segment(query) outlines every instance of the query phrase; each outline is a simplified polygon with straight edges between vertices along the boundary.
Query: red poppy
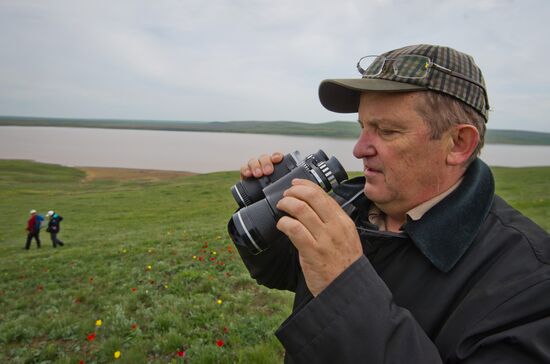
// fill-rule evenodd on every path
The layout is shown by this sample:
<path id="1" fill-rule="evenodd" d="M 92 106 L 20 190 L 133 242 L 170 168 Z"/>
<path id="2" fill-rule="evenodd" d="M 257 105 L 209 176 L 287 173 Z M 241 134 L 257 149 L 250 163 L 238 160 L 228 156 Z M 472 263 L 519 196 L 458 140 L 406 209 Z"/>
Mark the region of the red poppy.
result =
<path id="1" fill-rule="evenodd" d="M 87 336 L 87 340 L 91 342 L 96 338 L 96 333 L 94 333 L 96 332 L 92 333 Z"/>
<path id="2" fill-rule="evenodd" d="M 43 291 L 44 287 L 42 285 L 38 285 L 36 288 L 38 292 L 39 290 L 39 292 Z"/>
<path id="3" fill-rule="evenodd" d="M 79 304 L 83 302 L 79 299 L 81 298 L 76 298 L 74 302 L 75 304 Z"/>
<path id="4" fill-rule="evenodd" d="M 138 325 L 134 323 L 134 324 L 131 325 L 131 329 L 134 330 L 136 330 L 138 326 Z"/>
<path id="5" fill-rule="evenodd" d="M 177 355 L 180 357 L 184 357 L 186 353 L 185 351 L 177 351 Z"/>
<path id="6" fill-rule="evenodd" d="M 222 347 L 224 345 L 224 341 L 222 340 L 217 340 L 216 344 L 217 344 L 218 347 Z"/>
<path id="7" fill-rule="evenodd" d="M 82 359 L 81 361 L 80 359 L 79 364 L 85 364 L 85 363 Z"/>
<path id="8" fill-rule="evenodd" d="M 201 256 L 199 256 L 198 259 L 200 261 L 204 261 L 204 258 Z"/>
<path id="9" fill-rule="evenodd" d="M 225 325 L 223 328 L 223 332 L 226 333 L 230 332 L 229 331 L 229 330 Z"/>
<path id="10" fill-rule="evenodd" d="M 216 259 L 217 258 L 213 257 L 208 260 L 212 261 L 215 261 Z"/>
<path id="11" fill-rule="evenodd" d="M 133 287 L 131 289 L 132 292 L 136 292 L 137 290 L 137 288 Z"/>

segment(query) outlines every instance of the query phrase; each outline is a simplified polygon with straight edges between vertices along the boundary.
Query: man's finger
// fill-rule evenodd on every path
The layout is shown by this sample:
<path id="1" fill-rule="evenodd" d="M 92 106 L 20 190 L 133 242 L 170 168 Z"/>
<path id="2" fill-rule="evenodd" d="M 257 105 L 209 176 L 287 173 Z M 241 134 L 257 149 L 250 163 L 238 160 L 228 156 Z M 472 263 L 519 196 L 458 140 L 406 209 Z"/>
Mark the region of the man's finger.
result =
<path id="1" fill-rule="evenodd" d="M 288 237 L 295 246 L 300 252 L 305 251 L 312 249 L 315 245 L 315 240 L 314 238 L 301 222 L 289 216 L 283 216 L 278 220 L 276 227 Z"/>
<path id="2" fill-rule="evenodd" d="M 289 215 L 300 222 L 310 233 L 314 238 L 317 238 L 317 233 L 321 233 L 321 229 L 317 228 L 322 225 L 323 222 L 311 207 L 304 201 L 297 199 L 293 197 L 284 197 L 278 202 L 277 207 L 280 210 L 287 213 Z"/>
<path id="3" fill-rule="evenodd" d="M 331 197 L 320 187 L 316 184 L 310 181 L 301 179 L 296 179 L 292 181 L 292 186 L 284 192 L 284 197 L 292 197 L 306 202 L 319 217 L 321 221 L 325 223 L 329 222 L 333 219 L 335 214 L 340 215 L 343 211 L 335 200 Z"/>

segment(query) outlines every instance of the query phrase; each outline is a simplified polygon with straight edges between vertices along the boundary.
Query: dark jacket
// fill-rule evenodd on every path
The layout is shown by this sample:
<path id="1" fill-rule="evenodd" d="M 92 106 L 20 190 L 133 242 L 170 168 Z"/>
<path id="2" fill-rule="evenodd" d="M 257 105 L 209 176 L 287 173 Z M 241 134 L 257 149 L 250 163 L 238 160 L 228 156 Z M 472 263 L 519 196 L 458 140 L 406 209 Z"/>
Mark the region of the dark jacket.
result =
<path id="1" fill-rule="evenodd" d="M 292 314 L 275 333 L 287 351 L 285 362 L 313 363 L 550 363 L 550 237 L 546 232 L 494 194 L 494 182 L 489 168 L 478 159 L 469 168 L 460 186 L 417 221 L 408 220 L 400 233 L 380 232 L 365 219 L 371 202 L 363 196 L 354 202 L 354 211 L 350 214 L 355 221 L 363 244 L 364 255 L 344 272 L 315 299 L 308 290 L 299 266 L 297 251 L 288 240 L 275 244 L 256 257 L 238 246 L 241 255 L 252 276 L 261 284 L 275 288 L 295 291 L 295 302 Z M 362 189 L 362 177 L 341 188 L 337 193 L 345 199 Z"/>
<path id="2" fill-rule="evenodd" d="M 47 232 L 54 233 L 59 233 L 61 228 L 60 222 L 63 220 L 63 217 L 57 214 L 54 214 L 50 219 L 48 223 Z"/>

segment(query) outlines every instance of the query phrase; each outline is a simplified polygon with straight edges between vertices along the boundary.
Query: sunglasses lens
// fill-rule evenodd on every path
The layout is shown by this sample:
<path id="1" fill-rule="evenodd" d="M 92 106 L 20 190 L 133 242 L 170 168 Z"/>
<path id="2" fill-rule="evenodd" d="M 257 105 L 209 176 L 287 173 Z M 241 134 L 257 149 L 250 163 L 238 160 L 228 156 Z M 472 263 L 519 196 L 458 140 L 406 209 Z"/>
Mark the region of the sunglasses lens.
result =
<path id="1" fill-rule="evenodd" d="M 380 56 L 366 56 L 361 58 L 358 65 L 362 71 L 361 71 L 364 77 L 370 77 L 379 75 L 383 69 L 384 63 L 385 58 Z"/>
<path id="2" fill-rule="evenodd" d="M 394 62 L 394 66 L 395 74 L 400 77 L 409 78 L 422 78 L 426 77 L 430 64 L 430 59 L 424 56 L 410 55 L 404 55 L 396 58 Z"/>

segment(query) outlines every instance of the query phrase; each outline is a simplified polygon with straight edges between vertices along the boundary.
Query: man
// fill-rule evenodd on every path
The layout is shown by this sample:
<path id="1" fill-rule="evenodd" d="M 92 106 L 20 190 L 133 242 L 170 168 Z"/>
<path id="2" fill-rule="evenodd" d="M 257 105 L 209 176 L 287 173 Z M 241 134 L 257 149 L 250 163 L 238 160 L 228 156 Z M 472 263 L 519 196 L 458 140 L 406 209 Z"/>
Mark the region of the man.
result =
<path id="1" fill-rule="evenodd" d="M 64 244 L 62 241 L 57 238 L 57 235 L 60 231 L 60 223 L 63 219 L 63 217 L 59 215 L 55 212 L 55 211 L 52 210 L 48 211 L 47 215 L 49 219 L 47 230 L 50 234 L 51 239 L 54 249 L 58 246 L 63 246 Z"/>
<path id="2" fill-rule="evenodd" d="M 41 248 L 41 242 L 39 236 L 41 225 L 42 220 L 43 222 L 43 217 L 39 215 L 36 210 L 32 209 L 30 212 L 30 217 L 27 222 L 26 230 L 28 234 L 27 233 L 27 238 L 25 247 L 26 251 L 30 249 L 31 242 L 33 238 L 36 240 L 37 248 Z"/>
<path id="3" fill-rule="evenodd" d="M 357 112 L 362 130 L 353 152 L 363 162 L 364 177 L 350 181 L 337 192 L 340 198 L 351 198 L 359 187 L 365 193 L 351 202 L 355 210 L 348 214 L 318 186 L 306 180 L 295 180 L 276 207 L 289 215 L 278 220 L 277 227 L 290 238 L 288 244 L 278 243 L 257 255 L 238 249 L 253 278 L 265 286 L 295 291 L 293 313 L 275 333 L 286 348 L 286 362 L 313 363 L 550 363 L 550 238 L 546 232 L 495 195 L 491 171 L 477 156 L 483 144 L 489 102 L 482 73 L 470 56 L 447 47 L 417 44 L 361 59 L 357 66 L 362 75 L 360 79 L 326 80 L 321 83 L 319 93 L 321 102 L 327 109 L 338 112 Z M 240 169 L 243 179 L 273 173 L 273 164 L 281 161 L 283 155 L 277 153 L 251 160 Z"/>

